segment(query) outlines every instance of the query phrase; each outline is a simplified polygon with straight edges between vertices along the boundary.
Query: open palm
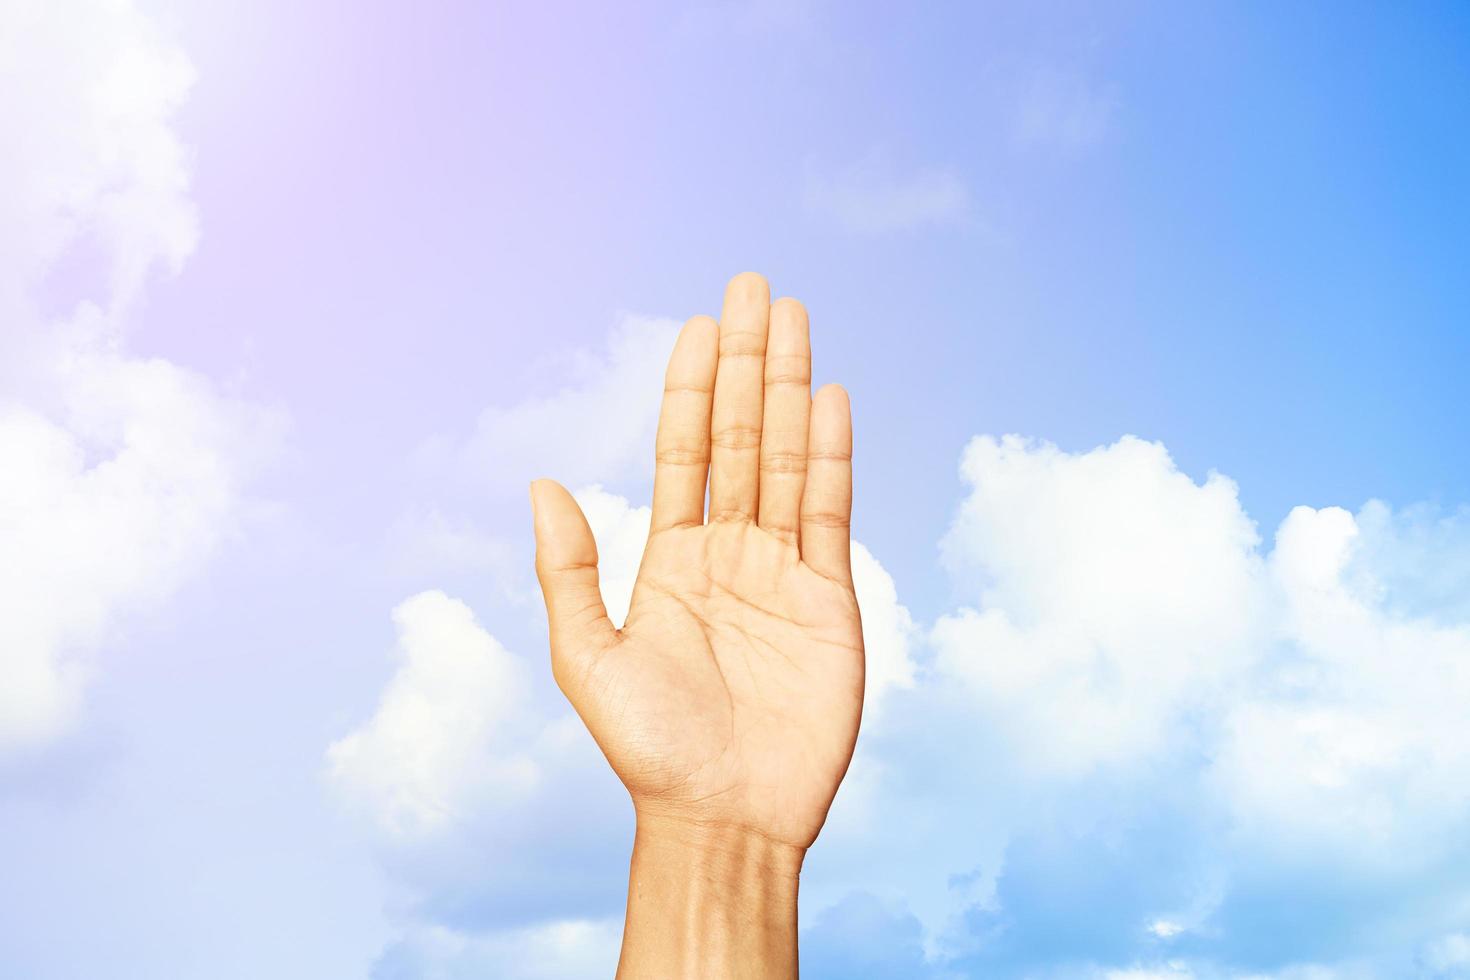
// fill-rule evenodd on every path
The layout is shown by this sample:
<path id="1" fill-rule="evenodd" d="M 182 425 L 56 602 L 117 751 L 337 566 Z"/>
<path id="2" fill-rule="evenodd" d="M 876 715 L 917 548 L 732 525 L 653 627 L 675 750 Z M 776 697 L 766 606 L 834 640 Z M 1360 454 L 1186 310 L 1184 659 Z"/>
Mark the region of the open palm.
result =
<path id="1" fill-rule="evenodd" d="M 771 303 L 764 279 L 743 273 L 728 285 L 720 322 L 696 316 L 683 327 L 670 360 L 658 433 L 651 528 L 625 626 L 617 631 L 607 617 L 598 588 L 596 547 L 590 529 L 570 493 L 550 480 L 534 484 L 538 572 L 547 602 L 555 676 L 633 797 L 637 811 L 750 831 L 802 848 L 814 841 L 853 752 L 865 680 L 861 626 L 850 574 L 851 427 L 846 393 L 834 385 L 811 395 L 807 313 L 794 299 Z"/>

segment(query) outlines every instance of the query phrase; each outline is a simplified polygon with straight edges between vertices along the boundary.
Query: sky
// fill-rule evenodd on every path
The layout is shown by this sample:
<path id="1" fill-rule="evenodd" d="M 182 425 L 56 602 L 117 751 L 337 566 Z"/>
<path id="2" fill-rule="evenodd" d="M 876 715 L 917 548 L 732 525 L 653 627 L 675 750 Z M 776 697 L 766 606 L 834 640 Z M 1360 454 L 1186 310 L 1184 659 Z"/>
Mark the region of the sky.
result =
<path id="1" fill-rule="evenodd" d="M 1470 12 L 1461 4 L 833 4 L 824 2 L 389 4 L 150 0 L 0 0 L 0 631 L 0 974 L 31 978 L 576 978 L 609 976 L 616 961 L 632 825 L 628 798 L 552 682 L 532 565 L 527 481 L 549 475 L 575 489 L 599 539 L 608 605 L 625 608 L 646 526 L 659 380 L 678 323 L 716 309 L 725 280 L 750 268 L 810 310 L 817 382 L 842 381 L 854 400 L 856 568 L 871 692 L 855 760 L 802 876 L 801 958 L 804 977 L 1262 980 L 1470 977 L 1470 411 L 1461 377 L 1470 354 Z"/>

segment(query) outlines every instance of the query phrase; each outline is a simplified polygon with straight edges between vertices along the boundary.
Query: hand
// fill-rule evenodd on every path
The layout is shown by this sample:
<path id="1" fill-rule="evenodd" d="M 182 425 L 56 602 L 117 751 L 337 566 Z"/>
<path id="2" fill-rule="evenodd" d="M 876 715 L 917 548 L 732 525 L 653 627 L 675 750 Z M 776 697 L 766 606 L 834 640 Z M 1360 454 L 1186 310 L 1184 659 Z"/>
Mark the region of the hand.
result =
<path id="1" fill-rule="evenodd" d="M 748 870 L 751 862 L 792 878 L 792 951 L 794 955 L 794 881 L 801 855 L 815 840 L 853 753 L 865 685 L 863 641 L 850 570 L 851 428 L 847 394 L 834 384 L 811 396 L 807 313 L 795 299 L 771 301 L 764 278 L 742 273 L 727 286 L 721 321 L 696 316 L 682 328 L 669 364 L 658 431 L 651 528 L 625 626 L 615 630 L 600 599 L 594 537 L 570 493 L 550 480 L 533 483 L 538 572 L 548 610 L 554 675 L 632 796 L 639 823 L 639 847 L 656 827 L 660 853 L 714 848 Z"/>
<path id="2" fill-rule="evenodd" d="M 550 480 L 536 483 L 537 567 L 547 602 L 555 677 L 628 789 L 638 812 L 751 831 L 803 849 L 814 841 L 851 756 L 861 710 L 864 676 L 862 634 L 849 566 L 850 424 L 846 394 L 830 385 L 811 398 L 807 313 L 791 298 L 770 305 L 765 280 L 749 273 L 730 281 L 720 324 L 699 316 L 684 325 L 669 363 L 657 439 L 654 496 L 650 533 L 624 629 L 615 630 L 600 600 L 593 535 L 571 495 Z M 710 507 L 706 523 L 704 509 L 707 471 Z"/>

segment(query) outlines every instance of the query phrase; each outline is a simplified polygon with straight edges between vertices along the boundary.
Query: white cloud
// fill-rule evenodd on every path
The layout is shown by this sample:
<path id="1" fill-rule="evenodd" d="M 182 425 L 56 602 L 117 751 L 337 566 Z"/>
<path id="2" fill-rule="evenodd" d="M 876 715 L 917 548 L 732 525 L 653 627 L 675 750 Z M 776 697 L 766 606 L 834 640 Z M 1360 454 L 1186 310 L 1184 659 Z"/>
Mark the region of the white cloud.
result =
<path id="1" fill-rule="evenodd" d="M 346 796 L 365 806 L 388 835 L 414 837 L 434 832 L 465 819 L 476 806 L 503 807 L 524 799 L 537 788 L 541 772 L 522 741 L 529 685 L 524 664 L 482 628 L 466 604 L 432 590 L 403 601 L 393 612 L 401 664 L 384 690 L 375 714 L 366 724 L 329 746 L 327 753 L 330 780 Z"/>
<path id="2" fill-rule="evenodd" d="M 1252 943 L 1250 903 L 1323 902 L 1322 881 L 1341 879 L 1345 905 L 1321 913 L 1322 936 L 1350 920 L 1400 937 L 1399 954 L 1463 921 L 1462 887 L 1445 885 L 1445 864 L 1462 860 L 1470 801 L 1469 631 L 1463 606 L 1470 579 L 1442 543 L 1430 545 L 1424 529 L 1456 530 L 1463 518 L 1369 504 L 1357 515 L 1336 508 L 1294 510 L 1265 550 L 1230 481 L 1217 473 L 1198 483 L 1180 472 L 1162 446 L 1131 438 L 1081 454 L 1013 437 L 973 441 L 961 464 L 968 490 L 942 545 L 962 605 L 928 631 L 932 658 L 894 714 L 866 732 L 853 774 L 860 807 L 839 795 L 838 821 L 820 845 L 823 901 L 862 888 L 899 899 L 925 924 L 925 950 L 939 962 L 984 950 L 969 914 L 1027 937 L 1026 902 L 1066 902 L 1073 874 L 1083 896 L 1098 883 L 1075 839 L 1097 837 L 1105 868 L 1115 847 L 1138 869 L 1106 909 L 1078 900 L 1074 915 L 1099 915 L 1133 937 L 1144 972 L 1163 941 L 1226 954 L 1178 966 L 1206 978 L 1239 977 L 1227 950 Z M 1260 976 L 1373 976 L 1374 960 L 1311 966 L 1311 952 L 1342 940 L 1316 938 L 1308 922 L 1301 927 L 1302 956 Z M 1395 900 L 1371 898 L 1416 889 L 1427 896 L 1417 933 L 1402 922 Z M 1053 847 L 1071 860 L 1043 859 Z M 1151 868 L 1166 853 L 1170 871 Z"/>
<path id="3" fill-rule="evenodd" d="M 831 176 L 808 173 L 805 190 L 805 205 L 810 211 L 831 218 L 847 230 L 863 234 L 877 234 L 911 230 L 925 225 L 954 223 L 962 220 L 969 214 L 970 194 L 965 183 L 953 169 L 925 168 L 899 176 L 876 155 Z"/>
<path id="4" fill-rule="evenodd" d="M 1219 869 L 1183 913 L 1153 923 L 1152 934 L 1165 939 L 1186 928 L 1219 937 L 1218 914 L 1236 881 L 1266 868 L 1311 867 L 1371 880 L 1424 874 L 1427 888 L 1446 859 L 1462 850 L 1470 799 L 1470 629 L 1463 612 L 1468 579 L 1421 568 L 1407 575 L 1403 547 L 1419 558 L 1432 553 L 1417 528 L 1454 526 L 1461 517 L 1437 518 L 1416 508 L 1399 516 L 1375 501 L 1357 515 L 1338 508 L 1296 508 L 1280 526 L 1269 554 L 1263 551 L 1230 481 L 1216 474 L 1197 484 L 1178 471 L 1162 446 L 1130 438 L 1081 454 L 1011 437 L 977 439 L 966 452 L 962 470 L 970 488 L 943 546 L 958 588 L 974 604 L 941 618 L 932 631 L 935 684 L 955 684 L 976 707 L 976 738 L 1001 737 L 981 769 L 1002 758 L 1019 760 L 1010 794 L 1065 807 L 1066 787 L 1084 787 L 1099 776 L 1119 792 L 1166 794 L 1151 772 L 1194 782 L 1195 817 L 1218 834 L 1198 841 Z M 1435 603 L 1403 601 L 1422 581 L 1434 581 Z"/>
<path id="5" fill-rule="evenodd" d="M 600 588 L 610 619 L 620 629 L 626 618 L 651 520 L 651 507 L 633 507 L 626 498 L 604 491 L 599 485 L 580 489 L 574 495 L 593 531 L 598 547 Z"/>
<path id="6" fill-rule="evenodd" d="M 1369 501 L 1354 518 L 1360 530 L 1343 577 L 1355 593 L 1372 598 L 1389 616 L 1450 624 L 1470 623 L 1470 504 L 1446 515 L 1428 504 L 1414 505 L 1396 512 L 1380 501 Z"/>
<path id="7" fill-rule="evenodd" d="M 0 497 L 0 587 L 8 613 L 0 619 L 0 656 L 7 682 L 0 690 L 0 750 L 44 743 L 73 723 L 93 651 L 128 612 L 166 599 L 196 572 L 240 518 L 245 484 L 277 439 L 278 421 L 241 401 L 220 395 L 206 380 L 165 360 L 131 358 L 125 352 L 123 328 L 152 270 L 176 271 L 195 245 L 198 224 L 187 191 L 186 153 L 169 122 L 193 80 L 188 61 L 129 3 L 54 2 L 0 7 L 0 64 L 6 65 L 6 84 L 0 92 L 0 128 L 10 136 L 0 162 Z"/>
<path id="8" fill-rule="evenodd" d="M 1385 608 L 1383 593 L 1365 591 L 1359 552 L 1383 553 L 1382 543 L 1363 539 L 1388 530 L 1381 505 L 1371 505 L 1363 522 L 1339 508 L 1295 508 L 1279 529 L 1271 562 L 1286 646 L 1252 696 L 1231 705 L 1213 774 L 1242 832 L 1280 849 L 1323 851 L 1352 864 L 1383 862 L 1397 868 L 1434 860 L 1457 836 L 1470 807 L 1470 623 L 1447 625 L 1432 618 L 1397 615 Z"/>
<path id="9" fill-rule="evenodd" d="M 264 453 L 268 426 L 247 406 L 219 398 L 202 379 L 161 360 L 131 360 L 106 352 L 77 350 L 54 376 L 67 405 L 53 416 L 16 404 L 0 407 L 0 536 L 0 593 L 6 597 L 6 615 L 0 618 L 0 654 L 8 679 L 0 688 L 0 747 L 43 740 L 60 732 L 72 718 L 87 669 L 79 654 L 101 642 L 121 611 L 159 602 L 185 582 L 233 525 L 241 506 L 242 485 L 254 459 Z"/>
<path id="10" fill-rule="evenodd" d="M 133 300 L 154 265 L 177 269 L 193 248 L 198 233 L 195 212 L 187 192 L 187 154 L 169 120 L 192 84 L 193 71 L 187 60 L 132 3 L 62 0 L 43 4 L 6 3 L 0 12 L 0 62 L 6 66 L 6 84 L 0 98 L 0 126 L 10 137 L 0 164 L 0 198 L 0 311 L 8 318 L 29 304 L 31 288 L 65 250 L 84 236 L 99 244 L 105 260 L 104 291 L 96 298 L 118 308 Z"/>
<path id="11" fill-rule="evenodd" d="M 611 869 L 624 863 L 626 797 L 580 720 L 563 701 L 556 710 L 541 706 L 544 651 L 536 655 L 540 664 L 510 651 L 484 628 L 465 603 L 436 590 L 405 599 L 394 611 L 397 663 L 370 716 L 326 749 L 324 778 L 333 795 L 356 817 L 386 871 L 407 931 L 397 954 L 479 963 L 476 937 L 506 920 L 548 922 L 606 908 L 616 897 Z M 441 940 L 469 944 L 450 956 Z M 437 934 L 434 925 L 453 927 Z"/>
<path id="12" fill-rule="evenodd" d="M 915 686 L 915 669 L 912 652 L 917 639 L 917 630 L 908 609 L 899 602 L 894 580 L 867 548 L 854 540 L 851 546 L 852 574 L 861 612 L 865 652 L 866 670 L 863 724 L 870 724 L 877 718 L 888 693 L 896 689 L 909 689 Z"/>
<path id="13" fill-rule="evenodd" d="M 1191 712 L 1212 704 L 1261 652 L 1264 579 L 1254 527 L 1240 508 L 1232 482 L 1214 474 L 1201 486 L 1177 471 L 1162 446 L 1130 438 L 1086 454 L 1066 454 L 1051 446 L 1008 437 L 975 439 L 964 453 L 962 472 L 971 489 L 942 545 L 947 563 L 975 605 L 940 618 L 932 632 L 938 674 L 965 686 L 989 716 L 1001 722 L 1017 750 L 1034 766 L 1077 774 L 1104 764 L 1134 764 L 1186 737 L 1182 723 Z"/>

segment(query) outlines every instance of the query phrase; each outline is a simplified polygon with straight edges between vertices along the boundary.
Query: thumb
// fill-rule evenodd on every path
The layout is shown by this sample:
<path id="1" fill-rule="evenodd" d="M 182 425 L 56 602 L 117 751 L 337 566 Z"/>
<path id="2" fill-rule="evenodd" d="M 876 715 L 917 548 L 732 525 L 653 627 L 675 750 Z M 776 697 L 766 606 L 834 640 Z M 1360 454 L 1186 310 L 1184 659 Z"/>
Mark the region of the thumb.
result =
<path id="1" fill-rule="evenodd" d="M 536 568 L 547 609 L 554 674 L 560 679 L 571 658 L 590 656 L 602 650 L 616 638 L 616 631 L 608 617 L 599 588 L 598 555 L 594 536 L 583 513 L 571 494 L 555 480 L 533 480 L 530 489 L 536 544 Z"/>

